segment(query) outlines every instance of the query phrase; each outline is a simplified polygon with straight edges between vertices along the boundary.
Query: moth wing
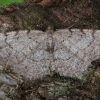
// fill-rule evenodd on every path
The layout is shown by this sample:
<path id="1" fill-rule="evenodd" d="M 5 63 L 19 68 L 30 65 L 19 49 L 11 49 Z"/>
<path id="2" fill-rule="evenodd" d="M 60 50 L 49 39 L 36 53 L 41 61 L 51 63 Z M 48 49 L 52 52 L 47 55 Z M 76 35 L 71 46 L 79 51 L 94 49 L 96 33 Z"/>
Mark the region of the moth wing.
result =
<path id="1" fill-rule="evenodd" d="M 1 46 L 0 51 L 0 55 L 1 59 L 8 64 L 10 64 L 12 67 L 13 71 L 17 73 L 26 77 L 27 78 L 35 78 L 42 77 L 44 75 L 49 73 L 49 67 L 48 69 L 49 63 L 48 52 L 46 50 L 46 34 L 44 32 L 40 31 L 33 30 L 28 33 L 27 31 L 23 31 L 15 32 L 16 31 L 6 33 L 6 35 L 5 35 L 2 33 L 0 33 L 0 43 L 1 41 L 0 48 Z"/>
<path id="2" fill-rule="evenodd" d="M 97 29 L 94 34 L 92 30 L 83 30 L 83 32 L 77 29 L 72 29 L 70 32 L 67 28 L 66 30 L 60 30 L 56 31 L 54 35 L 53 35 L 55 43 L 54 53 L 55 65 L 55 71 L 61 74 L 61 75 L 68 76 L 76 76 L 80 74 L 86 69 L 89 64 L 91 64 L 91 61 L 98 59 L 100 56 L 100 37 L 99 33 L 100 33 Z"/>

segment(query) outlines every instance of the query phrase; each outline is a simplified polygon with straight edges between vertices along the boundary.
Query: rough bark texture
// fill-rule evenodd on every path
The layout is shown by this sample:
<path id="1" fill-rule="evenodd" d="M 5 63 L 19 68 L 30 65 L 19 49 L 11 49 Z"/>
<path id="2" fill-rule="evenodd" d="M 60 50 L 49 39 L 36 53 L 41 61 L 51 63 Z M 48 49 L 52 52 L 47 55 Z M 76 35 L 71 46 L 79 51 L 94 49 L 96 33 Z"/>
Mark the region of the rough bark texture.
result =
<path id="1" fill-rule="evenodd" d="M 39 3 L 37 2 L 42 0 L 24 0 L 29 2 L 19 4 L 14 3 L 5 7 L 0 7 L 0 47 L 0 56 L 1 54 L 0 65 L 0 100 L 41 100 L 88 100 L 100 100 L 100 59 L 92 62 L 93 65 L 87 68 L 87 65 L 91 63 L 91 61 L 96 59 L 100 57 L 100 38 L 99 34 L 100 34 L 99 30 L 91 31 L 94 29 L 100 29 L 100 17 L 99 10 L 100 6 L 99 0 L 51 0 L 43 0 Z M 47 30 L 48 25 L 53 27 L 55 29 L 73 28 L 82 29 L 93 29 L 91 30 L 87 30 L 87 33 L 83 32 L 80 30 L 59 30 L 55 32 L 49 31 L 44 32 L 40 31 L 35 30 Z M 29 78 L 38 78 L 51 73 L 54 71 L 55 71 L 61 74 L 56 76 L 56 73 L 52 75 L 44 77 L 38 80 L 30 80 L 24 79 L 19 75 L 24 75 L 24 77 Z M 74 76 L 75 73 L 76 77 L 82 71 L 87 69 L 83 74 L 78 76 L 78 78 L 74 77 L 75 78 L 65 77 L 60 75 Z M 7 64 L 11 65 L 13 71 L 10 70 Z M 24 30 L 34 30 L 36 31 L 26 31 Z M 1 63 L 1 60 L 3 60 L 3 63 Z M 35 1 L 31 3 L 30 1 Z M 75 58 L 77 60 L 72 60 Z M 48 3 L 47 1 L 52 2 Z M 17 73 L 12 72 L 18 72 Z M 18 31 L 15 30 L 20 30 Z"/>
<path id="2" fill-rule="evenodd" d="M 5 33 L 0 33 L 0 55 L 1 59 L 9 65 L 11 65 L 14 72 L 24 76 L 26 78 L 31 78 L 29 79 L 36 78 L 42 78 L 42 77 L 51 73 L 54 71 L 60 74 L 61 75 L 75 77 L 73 76 L 77 76 L 83 72 L 91 62 L 92 61 L 98 59 L 100 56 L 100 31 L 98 30 L 94 30 L 96 31 L 86 29 L 82 30 L 82 31 L 78 29 L 70 29 L 72 30 L 65 29 L 62 30 L 58 30 L 54 32 L 52 30 L 48 30 L 45 32 L 35 30 L 29 31 L 24 31 L 26 30 L 16 32 L 16 31 L 9 32 Z"/>

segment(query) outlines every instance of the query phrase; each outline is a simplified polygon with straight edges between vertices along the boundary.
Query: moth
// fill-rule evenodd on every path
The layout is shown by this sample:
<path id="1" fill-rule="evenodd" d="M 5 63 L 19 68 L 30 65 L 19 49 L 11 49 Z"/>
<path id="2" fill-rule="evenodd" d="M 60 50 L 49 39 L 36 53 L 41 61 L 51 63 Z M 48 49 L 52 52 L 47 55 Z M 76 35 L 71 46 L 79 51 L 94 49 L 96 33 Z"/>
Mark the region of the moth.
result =
<path id="1" fill-rule="evenodd" d="M 0 33 L 0 59 L 1 59 L 9 65 L 10 65 L 13 71 L 14 72 L 25 77 L 30 79 L 35 78 L 33 79 L 41 78 L 46 75 L 50 74 L 53 72 L 59 73 L 61 75 L 65 76 L 76 77 L 81 74 L 86 70 L 87 66 L 91 64 L 92 61 L 97 59 L 100 58 L 100 30 L 84 29 L 82 31 L 79 29 L 70 29 L 72 30 L 66 29 L 61 29 L 54 31 L 50 29 L 46 30 L 48 31 L 43 32 L 43 31 L 36 30 L 26 31 L 28 30 L 13 31 L 7 32 L 4 34 L 5 33 Z"/>

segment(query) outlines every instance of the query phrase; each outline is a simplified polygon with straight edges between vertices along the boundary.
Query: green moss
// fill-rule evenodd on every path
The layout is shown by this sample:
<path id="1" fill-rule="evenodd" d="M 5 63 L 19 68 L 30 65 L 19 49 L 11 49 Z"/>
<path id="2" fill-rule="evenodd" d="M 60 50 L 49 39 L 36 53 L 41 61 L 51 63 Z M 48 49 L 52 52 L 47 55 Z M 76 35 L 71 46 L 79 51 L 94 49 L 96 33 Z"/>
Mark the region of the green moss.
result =
<path id="1" fill-rule="evenodd" d="M 8 5 L 14 2 L 22 2 L 24 0 L 0 0 L 0 4 L 4 5 Z"/>

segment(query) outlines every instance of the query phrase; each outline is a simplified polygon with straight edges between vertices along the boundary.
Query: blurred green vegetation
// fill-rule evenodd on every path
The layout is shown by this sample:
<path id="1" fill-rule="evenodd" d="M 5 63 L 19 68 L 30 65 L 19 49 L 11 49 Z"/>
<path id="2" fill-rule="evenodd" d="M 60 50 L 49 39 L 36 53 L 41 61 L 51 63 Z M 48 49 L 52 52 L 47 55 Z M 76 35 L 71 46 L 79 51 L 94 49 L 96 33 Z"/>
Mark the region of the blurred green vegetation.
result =
<path id="1" fill-rule="evenodd" d="M 0 4 L 5 5 L 9 5 L 10 3 L 17 2 L 22 2 L 24 0 L 0 0 Z"/>

